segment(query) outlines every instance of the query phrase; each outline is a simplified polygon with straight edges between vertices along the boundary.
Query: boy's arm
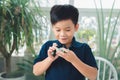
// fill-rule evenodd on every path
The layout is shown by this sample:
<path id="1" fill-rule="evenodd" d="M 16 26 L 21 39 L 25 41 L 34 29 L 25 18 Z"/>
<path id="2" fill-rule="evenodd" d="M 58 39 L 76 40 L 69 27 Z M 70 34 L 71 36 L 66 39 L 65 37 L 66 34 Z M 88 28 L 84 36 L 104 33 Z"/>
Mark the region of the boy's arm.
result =
<path id="1" fill-rule="evenodd" d="M 33 67 L 33 71 L 34 75 L 38 76 L 39 75 L 43 74 L 49 67 L 53 61 L 50 57 L 48 57 L 42 61 L 36 63 Z"/>
<path id="2" fill-rule="evenodd" d="M 77 57 L 73 60 L 71 61 L 73 62 L 71 62 L 74 67 L 82 74 L 91 80 L 96 80 L 97 74 L 97 68 L 93 67 L 90 66 L 84 63 L 78 58 Z"/>
<path id="3" fill-rule="evenodd" d="M 41 61 L 36 63 L 33 67 L 33 73 L 37 76 L 42 74 L 48 69 L 52 62 L 58 58 L 58 55 L 54 56 L 52 54 L 55 49 L 56 49 L 55 45 L 51 46 L 53 47 L 49 47 L 48 52 L 48 57 Z"/>
<path id="4" fill-rule="evenodd" d="M 58 53 L 56 54 L 60 56 L 69 62 L 82 74 L 86 77 L 90 79 L 91 80 L 95 80 L 97 76 L 97 68 L 90 66 L 81 61 L 75 54 L 73 51 L 64 49 L 64 51 L 67 53 L 64 53 L 60 51 L 56 52 Z"/>

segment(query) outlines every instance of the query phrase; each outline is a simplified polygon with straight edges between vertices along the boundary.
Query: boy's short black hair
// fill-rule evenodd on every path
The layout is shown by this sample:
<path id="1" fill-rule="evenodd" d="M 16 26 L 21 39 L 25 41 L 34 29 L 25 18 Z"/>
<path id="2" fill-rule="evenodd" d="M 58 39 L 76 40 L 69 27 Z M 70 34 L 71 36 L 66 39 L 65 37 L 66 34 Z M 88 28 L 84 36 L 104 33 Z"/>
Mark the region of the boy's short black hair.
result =
<path id="1" fill-rule="evenodd" d="M 67 5 L 55 5 L 51 8 L 50 15 L 52 25 L 56 24 L 58 21 L 64 20 L 71 19 L 74 24 L 76 25 L 78 21 L 78 18 L 79 14 L 78 9 L 71 5 L 65 4 Z"/>

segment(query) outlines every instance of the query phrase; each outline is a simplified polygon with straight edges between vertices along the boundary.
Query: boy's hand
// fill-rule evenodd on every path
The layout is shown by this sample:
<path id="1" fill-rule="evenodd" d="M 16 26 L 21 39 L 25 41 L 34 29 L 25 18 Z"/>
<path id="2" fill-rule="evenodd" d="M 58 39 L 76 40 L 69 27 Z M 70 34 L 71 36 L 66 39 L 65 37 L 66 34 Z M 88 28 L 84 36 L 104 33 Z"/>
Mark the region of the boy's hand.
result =
<path id="1" fill-rule="evenodd" d="M 52 47 L 49 47 L 48 52 L 48 57 L 53 61 L 58 58 L 58 57 L 57 53 L 54 57 L 52 54 L 53 52 L 56 48 L 57 44 L 55 43 L 54 42 Z"/>
<path id="2" fill-rule="evenodd" d="M 73 60 L 74 62 L 77 57 L 73 51 L 63 48 L 62 47 L 62 51 L 57 51 L 57 53 L 56 54 L 61 57 L 65 59 L 67 61 L 71 63 L 72 63 Z"/>

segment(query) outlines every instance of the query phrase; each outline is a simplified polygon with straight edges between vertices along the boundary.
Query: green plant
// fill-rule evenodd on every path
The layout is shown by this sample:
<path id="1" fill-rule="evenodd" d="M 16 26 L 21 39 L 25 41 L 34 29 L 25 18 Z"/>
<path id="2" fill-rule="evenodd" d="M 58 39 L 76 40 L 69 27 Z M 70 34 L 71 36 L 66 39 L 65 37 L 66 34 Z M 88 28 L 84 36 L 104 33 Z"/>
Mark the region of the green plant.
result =
<path id="1" fill-rule="evenodd" d="M 43 74 L 39 76 L 35 76 L 33 73 L 33 66 L 34 62 L 33 64 L 34 59 L 38 56 L 35 54 L 34 53 L 33 57 L 32 57 L 29 59 L 23 59 L 23 62 L 21 63 L 17 63 L 17 64 L 21 70 L 22 69 L 24 72 L 25 70 L 26 80 L 45 80 L 45 78 L 44 74 Z"/>
<path id="2" fill-rule="evenodd" d="M 94 1 L 96 9 L 97 19 L 98 26 L 97 33 L 97 46 L 98 44 L 97 51 L 98 55 L 103 57 L 109 60 L 113 63 L 117 70 L 118 65 L 117 67 L 116 61 L 119 59 L 120 59 L 118 55 L 115 57 L 116 54 L 120 54 L 119 53 L 117 50 L 119 49 L 120 45 L 120 40 L 117 41 L 116 45 L 112 45 L 114 44 L 112 43 L 114 39 L 118 34 L 117 31 L 118 33 L 117 29 L 118 30 L 120 15 L 120 10 L 118 10 L 115 14 L 114 12 L 115 8 L 114 10 L 115 0 L 113 2 L 112 8 L 110 10 L 109 14 L 107 14 L 108 19 L 107 20 L 106 22 L 105 18 L 106 20 L 104 12 L 106 10 L 104 10 L 102 5 L 102 1 L 100 0 L 100 4 L 101 8 L 99 9 L 98 10 L 97 5 L 95 1 L 95 0 Z"/>
<path id="3" fill-rule="evenodd" d="M 36 16 L 40 19 L 41 18 L 43 18 L 41 14 L 40 6 L 37 6 L 35 2 L 32 0 L 0 0 L 0 52 L 3 56 L 5 60 L 5 72 L 7 73 L 11 72 L 11 58 L 12 54 L 14 51 L 18 51 L 20 46 L 23 46 L 25 43 L 30 49 L 30 50 L 34 52 L 33 45 L 34 40 L 39 38 L 40 40 L 42 37 L 42 26 L 45 27 L 43 22 L 42 21 L 37 19 Z M 39 35 L 40 37 L 37 36 Z M 31 3 L 31 7 L 30 5 Z"/>
<path id="4" fill-rule="evenodd" d="M 106 26 L 105 23 L 105 19 L 104 12 L 102 7 L 102 3 L 101 0 L 100 1 L 101 8 L 99 10 L 97 7 L 96 3 L 95 3 L 96 9 L 97 18 L 98 24 L 98 29 L 97 30 L 98 34 L 97 32 L 98 40 L 97 38 L 98 42 L 98 51 L 99 55 L 108 59 L 109 59 L 113 60 L 114 56 L 117 51 L 117 50 L 120 46 L 120 41 L 118 41 L 118 43 L 115 47 L 114 45 L 114 49 L 111 53 L 112 45 L 112 41 L 114 38 L 116 31 L 118 28 L 117 29 L 118 24 L 117 26 L 119 19 L 120 13 L 120 9 L 119 11 L 115 16 L 111 16 L 113 15 L 114 8 L 115 0 L 114 1 L 112 7 L 112 9 L 110 9 L 110 14 L 108 16 L 108 20 Z M 112 18 L 115 17 L 116 17 L 114 20 L 114 22 L 112 22 Z M 96 1 L 94 0 L 94 2 Z"/>
<path id="5" fill-rule="evenodd" d="M 95 30 L 91 29 L 80 29 L 77 33 L 77 38 L 82 39 L 84 38 L 87 39 L 88 42 L 95 34 Z"/>

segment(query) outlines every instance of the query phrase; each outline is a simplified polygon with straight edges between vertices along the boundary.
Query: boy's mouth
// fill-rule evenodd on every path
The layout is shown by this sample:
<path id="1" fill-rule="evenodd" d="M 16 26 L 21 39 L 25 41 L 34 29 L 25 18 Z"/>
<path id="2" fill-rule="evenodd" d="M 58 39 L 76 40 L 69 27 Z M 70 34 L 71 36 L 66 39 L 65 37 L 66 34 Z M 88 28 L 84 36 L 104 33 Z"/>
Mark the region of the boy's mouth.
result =
<path id="1" fill-rule="evenodd" d="M 65 41 L 68 39 L 66 38 L 62 38 L 59 40 Z"/>

